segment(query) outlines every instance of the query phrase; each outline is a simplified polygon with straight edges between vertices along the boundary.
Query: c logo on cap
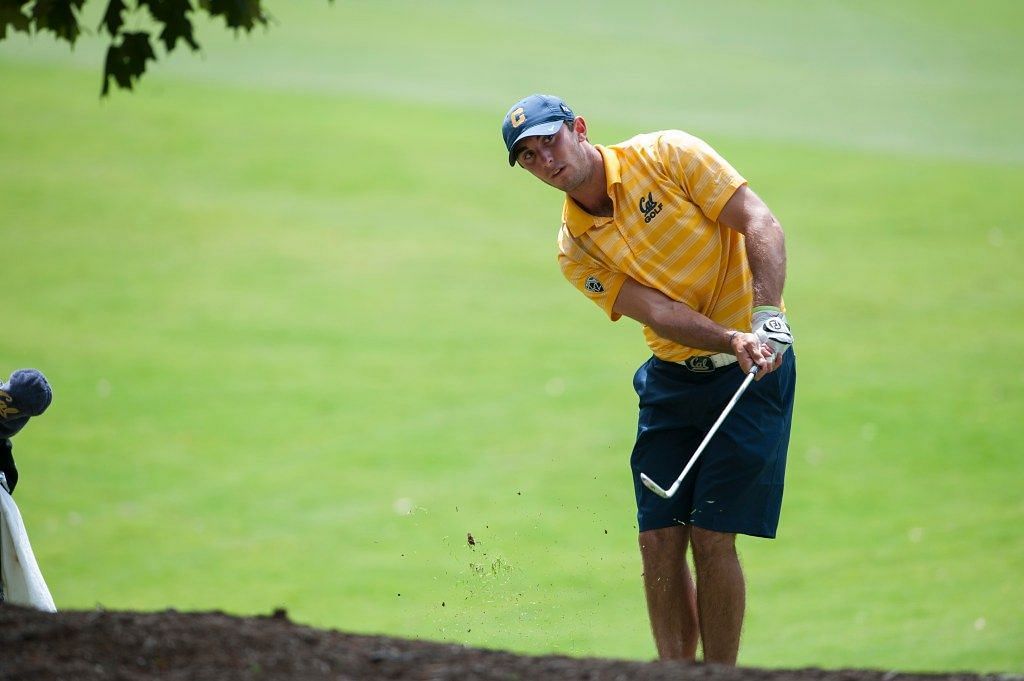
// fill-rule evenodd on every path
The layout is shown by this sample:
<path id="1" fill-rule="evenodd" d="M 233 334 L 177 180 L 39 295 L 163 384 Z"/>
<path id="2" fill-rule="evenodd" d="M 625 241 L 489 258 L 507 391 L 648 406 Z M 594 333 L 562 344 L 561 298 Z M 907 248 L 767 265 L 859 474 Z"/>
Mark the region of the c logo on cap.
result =
<path id="1" fill-rule="evenodd" d="M 524 110 L 521 106 L 513 111 L 510 115 L 510 121 L 513 128 L 517 128 L 521 126 L 526 120 Z"/>

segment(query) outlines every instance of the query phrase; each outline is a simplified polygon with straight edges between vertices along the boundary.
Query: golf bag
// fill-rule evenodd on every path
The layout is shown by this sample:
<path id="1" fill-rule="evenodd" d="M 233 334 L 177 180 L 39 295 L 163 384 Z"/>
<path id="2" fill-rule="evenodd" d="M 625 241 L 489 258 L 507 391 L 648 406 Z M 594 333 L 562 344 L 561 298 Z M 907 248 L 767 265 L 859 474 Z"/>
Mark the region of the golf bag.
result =
<path id="1" fill-rule="evenodd" d="M 52 395 L 49 385 L 41 373 L 35 370 L 19 370 L 12 375 L 9 381 L 0 386 L 0 603 L 7 602 L 50 612 L 56 611 L 52 597 L 41 574 L 29 541 L 22 517 L 12 495 L 18 480 L 18 472 L 14 462 L 11 438 L 25 427 L 30 418 L 42 414 L 50 404 Z"/>

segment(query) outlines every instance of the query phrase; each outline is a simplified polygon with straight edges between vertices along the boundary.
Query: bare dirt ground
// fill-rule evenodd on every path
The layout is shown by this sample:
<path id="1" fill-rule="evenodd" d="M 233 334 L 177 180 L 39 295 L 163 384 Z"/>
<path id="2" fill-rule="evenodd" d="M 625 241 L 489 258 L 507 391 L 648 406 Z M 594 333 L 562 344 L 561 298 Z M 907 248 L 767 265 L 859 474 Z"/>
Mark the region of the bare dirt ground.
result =
<path id="1" fill-rule="evenodd" d="M 1024 681 L 1022 676 L 969 674 L 918 675 L 876 671 L 854 671 L 730 669 L 713 665 L 673 663 L 647 663 L 599 659 L 579 659 L 556 656 L 532 657 L 453 645 L 319 630 L 291 623 L 282 610 L 265 617 L 240 618 L 220 613 L 73 611 L 51 614 L 9 606 L 0 606 L 0 679 L 32 681 L 150 680 L 229 681 L 236 679 L 276 681 L 326 679 L 352 681 L 387 679 L 474 681 L 551 680 L 566 681 L 618 681 L 683 679 L 698 681 Z"/>

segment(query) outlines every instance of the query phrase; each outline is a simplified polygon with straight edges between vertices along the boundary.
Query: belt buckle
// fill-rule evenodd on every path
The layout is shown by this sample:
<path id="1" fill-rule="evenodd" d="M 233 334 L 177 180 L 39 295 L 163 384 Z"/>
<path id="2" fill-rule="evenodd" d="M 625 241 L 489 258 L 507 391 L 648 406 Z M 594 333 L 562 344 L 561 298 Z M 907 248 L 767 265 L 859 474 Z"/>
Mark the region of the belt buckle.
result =
<path id="1" fill-rule="evenodd" d="M 692 356 L 686 359 L 683 364 L 689 371 L 696 373 L 709 373 L 714 372 L 716 368 L 712 360 L 711 356 L 702 355 L 700 356 Z"/>

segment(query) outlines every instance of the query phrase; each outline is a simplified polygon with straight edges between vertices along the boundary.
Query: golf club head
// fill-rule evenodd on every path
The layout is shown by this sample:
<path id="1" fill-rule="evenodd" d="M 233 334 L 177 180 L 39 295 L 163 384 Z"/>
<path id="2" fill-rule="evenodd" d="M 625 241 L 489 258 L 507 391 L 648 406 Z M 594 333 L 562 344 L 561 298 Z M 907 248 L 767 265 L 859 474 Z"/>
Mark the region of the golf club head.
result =
<path id="1" fill-rule="evenodd" d="M 671 492 L 666 490 L 661 487 L 645 474 L 641 473 L 640 475 L 641 481 L 648 489 L 657 495 L 662 498 L 668 498 L 671 496 Z"/>

